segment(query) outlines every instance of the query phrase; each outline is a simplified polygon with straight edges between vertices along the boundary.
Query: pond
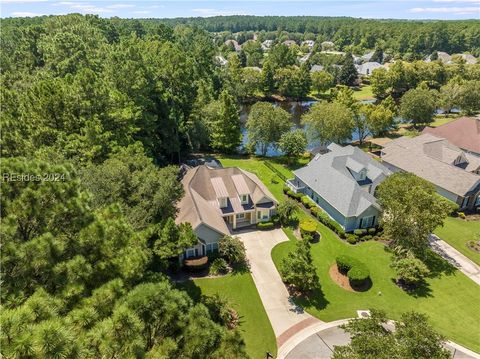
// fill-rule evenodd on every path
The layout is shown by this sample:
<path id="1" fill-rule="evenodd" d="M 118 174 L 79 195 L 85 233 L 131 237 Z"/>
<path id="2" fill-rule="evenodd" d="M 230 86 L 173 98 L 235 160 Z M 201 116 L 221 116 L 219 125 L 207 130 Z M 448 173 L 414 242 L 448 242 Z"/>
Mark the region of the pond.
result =
<path id="1" fill-rule="evenodd" d="M 317 101 L 310 100 L 312 101 L 300 101 L 278 102 L 273 102 L 274 106 L 279 106 L 291 114 L 292 130 L 299 129 L 304 129 L 304 127 L 301 123 L 301 117 Z M 242 125 L 242 143 L 241 147 L 245 147 L 248 142 L 248 135 L 245 126 L 252 104 L 245 104 L 241 106 L 240 113 L 240 117 Z M 282 152 L 274 147 L 270 146 L 267 152 L 267 157 L 281 156 Z M 309 141 L 307 145 L 307 150 L 311 150 L 319 145 L 319 141 Z M 351 142 L 357 141 L 359 137 L 357 132 L 353 131 L 351 138 Z M 363 100 L 359 102 L 366 104 L 373 103 L 377 100 Z M 445 112 L 441 109 L 437 109 L 435 113 L 440 114 Z M 461 111 L 457 109 L 452 109 L 451 113 L 457 113 Z M 403 122 L 401 117 L 397 117 L 396 122 Z M 256 154 L 261 154 L 259 148 L 257 148 Z"/>
<path id="2" fill-rule="evenodd" d="M 292 101 L 288 102 L 274 102 L 274 106 L 279 106 L 291 114 L 292 130 L 299 129 L 304 129 L 304 127 L 301 123 L 301 117 L 317 101 Z M 242 125 L 242 147 L 245 147 L 248 142 L 248 135 L 245 126 L 252 104 L 246 104 L 241 106 L 240 117 Z M 270 147 L 267 152 L 268 157 L 283 155 L 281 151 L 272 147 Z M 316 141 L 308 141 L 307 150 L 311 150 L 320 144 Z M 358 141 L 358 135 L 354 130 L 351 141 Z M 365 100 L 361 103 L 374 103 L 375 100 Z M 257 148 L 256 154 L 260 154 L 260 150 Z"/>

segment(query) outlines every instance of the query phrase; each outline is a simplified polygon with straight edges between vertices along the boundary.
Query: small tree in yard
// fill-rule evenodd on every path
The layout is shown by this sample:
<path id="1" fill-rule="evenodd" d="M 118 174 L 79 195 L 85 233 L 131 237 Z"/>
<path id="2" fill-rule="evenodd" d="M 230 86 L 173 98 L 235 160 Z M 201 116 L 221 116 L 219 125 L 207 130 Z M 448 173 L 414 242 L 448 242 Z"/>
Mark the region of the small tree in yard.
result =
<path id="1" fill-rule="evenodd" d="M 292 285 L 299 290 L 303 292 L 311 290 L 317 287 L 318 281 L 318 277 L 316 273 L 316 269 L 314 265 L 310 251 L 311 246 L 308 240 L 301 240 L 296 242 L 296 247 L 294 251 L 290 252 L 288 256 L 283 260 L 280 272 L 285 282 Z"/>
<path id="2" fill-rule="evenodd" d="M 287 132 L 281 135 L 279 142 L 279 146 L 280 150 L 284 152 L 287 157 L 289 163 L 292 157 L 297 157 L 304 152 L 307 145 L 307 141 L 306 136 L 303 130 L 299 130 L 291 131 Z"/>
<path id="3" fill-rule="evenodd" d="M 420 259 L 416 258 L 412 255 L 409 255 L 403 258 L 399 258 L 395 259 L 391 266 L 396 270 L 398 278 L 398 282 L 402 282 L 411 287 L 415 287 L 422 283 L 429 274 L 430 272 L 428 268 Z"/>
<path id="4" fill-rule="evenodd" d="M 246 253 L 244 244 L 237 237 L 225 236 L 219 240 L 219 254 L 227 260 L 231 265 L 243 267 L 248 265 L 248 261 L 246 257 Z"/>
<path id="5" fill-rule="evenodd" d="M 377 189 L 377 197 L 383 209 L 382 221 L 385 235 L 392 241 L 391 243 L 394 247 L 398 246 L 404 249 L 412 251 L 416 255 L 423 255 L 428 247 L 428 237 L 438 226 L 442 225 L 444 220 L 454 209 L 455 205 L 437 194 L 433 185 L 425 180 L 412 174 L 406 173 L 395 173 L 382 182 Z"/>
<path id="6" fill-rule="evenodd" d="M 371 309 L 371 317 L 351 320 L 341 327 L 353 337 L 349 345 L 341 346 L 335 346 L 333 359 L 373 358 L 386 359 L 427 359 L 431 358 L 442 359 L 451 358 L 450 352 L 443 347 L 444 338 L 435 331 L 428 322 L 426 316 L 422 314 L 413 312 L 405 313 L 402 316 L 400 322 L 396 323 L 394 332 L 386 328 L 387 320 L 385 312 L 379 310 Z"/>
<path id="7" fill-rule="evenodd" d="M 237 312 L 232 308 L 230 303 L 226 298 L 220 297 L 217 293 L 212 296 L 202 296 L 201 301 L 208 309 L 212 319 L 216 322 L 224 326 L 228 327 L 228 329 L 234 329 L 238 325 L 239 321 L 239 316 Z"/>
<path id="8" fill-rule="evenodd" d="M 287 224 L 291 221 L 293 216 L 298 210 L 299 209 L 297 204 L 294 200 L 287 198 L 286 200 L 280 203 L 277 207 L 277 214 L 279 217 L 280 221 L 283 225 Z"/>

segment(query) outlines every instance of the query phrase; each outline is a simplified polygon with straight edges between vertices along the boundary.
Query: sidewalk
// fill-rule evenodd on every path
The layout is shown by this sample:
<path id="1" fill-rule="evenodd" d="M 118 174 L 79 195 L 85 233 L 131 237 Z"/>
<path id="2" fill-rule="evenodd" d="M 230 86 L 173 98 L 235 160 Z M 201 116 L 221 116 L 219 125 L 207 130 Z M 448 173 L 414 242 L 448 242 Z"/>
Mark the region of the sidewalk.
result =
<path id="1" fill-rule="evenodd" d="M 468 277 L 479 285 L 480 285 L 480 267 L 468 258 L 451 246 L 446 242 L 442 240 L 437 236 L 432 233 L 429 238 L 430 245 L 435 252 L 437 253 L 457 268 Z"/>

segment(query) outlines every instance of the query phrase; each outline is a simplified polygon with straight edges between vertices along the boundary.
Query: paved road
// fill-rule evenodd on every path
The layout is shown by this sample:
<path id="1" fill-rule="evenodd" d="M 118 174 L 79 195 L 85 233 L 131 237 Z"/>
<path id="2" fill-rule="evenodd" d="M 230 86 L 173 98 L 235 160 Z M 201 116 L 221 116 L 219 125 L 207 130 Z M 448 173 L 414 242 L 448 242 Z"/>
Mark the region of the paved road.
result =
<path id="1" fill-rule="evenodd" d="M 348 320 L 341 320 L 336 322 L 326 323 L 315 328 L 313 327 L 300 332 L 294 337 L 289 340 L 283 347 L 279 349 L 278 359 L 326 359 L 332 357 L 334 346 L 339 346 L 348 344 L 350 340 L 350 336 L 338 327 Z M 479 359 L 480 355 L 477 354 L 452 342 L 446 342 L 445 347 L 451 351 L 453 359 Z"/>
<path id="2" fill-rule="evenodd" d="M 475 263 L 437 236 L 432 234 L 429 239 L 431 247 L 440 255 L 456 267 L 467 276 L 475 282 L 480 285 L 480 267 Z"/>
<path id="3" fill-rule="evenodd" d="M 281 228 L 269 231 L 249 231 L 236 234 L 241 240 L 245 244 L 247 257 L 250 263 L 252 276 L 271 324 L 278 341 L 284 341 L 293 333 L 315 322 L 321 322 L 293 304 L 284 284 L 275 266 L 271 257 L 272 248 L 277 244 L 289 240 Z"/>

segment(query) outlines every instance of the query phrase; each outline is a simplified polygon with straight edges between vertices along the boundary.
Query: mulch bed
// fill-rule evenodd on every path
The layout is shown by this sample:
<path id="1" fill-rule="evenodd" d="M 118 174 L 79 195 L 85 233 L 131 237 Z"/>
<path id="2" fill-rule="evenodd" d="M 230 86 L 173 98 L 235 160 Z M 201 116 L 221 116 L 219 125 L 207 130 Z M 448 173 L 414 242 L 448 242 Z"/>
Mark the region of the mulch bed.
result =
<path id="1" fill-rule="evenodd" d="M 346 274 L 341 273 L 338 269 L 336 263 L 333 263 L 329 270 L 329 274 L 332 280 L 338 285 L 342 288 L 348 291 L 353 292 L 364 292 L 370 289 L 373 284 L 369 278 L 363 285 L 359 286 L 352 287 L 348 278 Z"/>
<path id="2" fill-rule="evenodd" d="M 468 248 L 475 252 L 480 253 L 480 241 L 470 240 L 472 241 L 468 241 L 467 244 Z"/>
<path id="3" fill-rule="evenodd" d="M 329 274 L 332 280 L 338 285 L 344 289 L 348 291 L 355 292 L 356 290 L 351 287 L 349 280 L 347 276 L 339 272 L 336 263 L 335 263 L 330 267 L 329 272 Z"/>

